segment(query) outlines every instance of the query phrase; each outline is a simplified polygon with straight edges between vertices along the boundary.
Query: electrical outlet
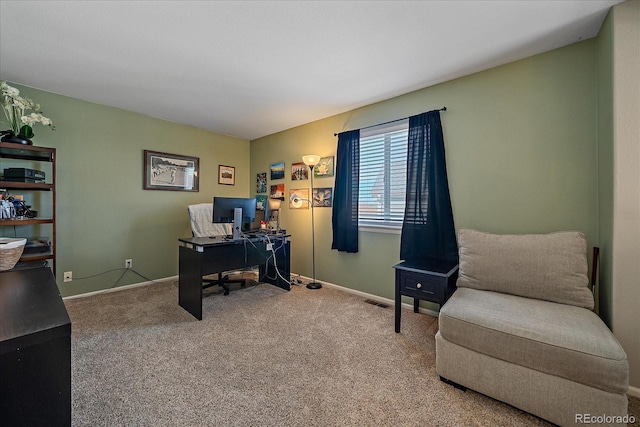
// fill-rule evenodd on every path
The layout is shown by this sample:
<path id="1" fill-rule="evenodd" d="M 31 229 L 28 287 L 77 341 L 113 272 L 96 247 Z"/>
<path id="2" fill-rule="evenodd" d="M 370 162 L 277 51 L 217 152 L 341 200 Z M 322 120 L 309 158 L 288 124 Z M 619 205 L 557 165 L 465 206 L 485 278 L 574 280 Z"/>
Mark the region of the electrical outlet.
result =
<path id="1" fill-rule="evenodd" d="M 273 244 L 271 243 L 267 243 L 266 246 L 266 250 L 271 251 L 273 251 Z"/>
<path id="2" fill-rule="evenodd" d="M 66 282 L 71 282 L 72 280 L 72 271 L 66 271 L 68 272 L 64 272 L 63 277 L 63 281 Z"/>
<path id="3" fill-rule="evenodd" d="M 125 268 L 132 268 L 132 259 L 126 259 L 125 262 Z"/>

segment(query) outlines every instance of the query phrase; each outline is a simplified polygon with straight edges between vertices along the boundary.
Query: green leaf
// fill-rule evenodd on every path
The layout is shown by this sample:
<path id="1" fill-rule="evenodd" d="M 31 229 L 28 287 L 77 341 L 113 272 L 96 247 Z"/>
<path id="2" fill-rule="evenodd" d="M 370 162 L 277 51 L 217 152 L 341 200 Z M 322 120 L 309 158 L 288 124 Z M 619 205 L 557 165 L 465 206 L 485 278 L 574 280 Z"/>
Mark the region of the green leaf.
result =
<path id="1" fill-rule="evenodd" d="M 28 125 L 23 125 L 20 129 L 19 136 L 29 139 L 33 137 L 34 135 L 32 128 Z"/>

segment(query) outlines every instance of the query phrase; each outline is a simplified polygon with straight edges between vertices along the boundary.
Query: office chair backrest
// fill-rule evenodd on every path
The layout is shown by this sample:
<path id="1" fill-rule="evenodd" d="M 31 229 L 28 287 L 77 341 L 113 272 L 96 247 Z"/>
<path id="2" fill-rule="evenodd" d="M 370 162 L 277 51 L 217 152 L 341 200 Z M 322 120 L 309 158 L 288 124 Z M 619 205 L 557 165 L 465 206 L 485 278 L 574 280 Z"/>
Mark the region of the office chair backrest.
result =
<path id="1" fill-rule="evenodd" d="M 213 216 L 213 203 L 200 203 L 202 204 L 188 205 L 188 211 L 193 237 L 203 237 L 224 235 L 228 235 L 232 233 L 232 224 L 214 223 L 212 222 Z"/>

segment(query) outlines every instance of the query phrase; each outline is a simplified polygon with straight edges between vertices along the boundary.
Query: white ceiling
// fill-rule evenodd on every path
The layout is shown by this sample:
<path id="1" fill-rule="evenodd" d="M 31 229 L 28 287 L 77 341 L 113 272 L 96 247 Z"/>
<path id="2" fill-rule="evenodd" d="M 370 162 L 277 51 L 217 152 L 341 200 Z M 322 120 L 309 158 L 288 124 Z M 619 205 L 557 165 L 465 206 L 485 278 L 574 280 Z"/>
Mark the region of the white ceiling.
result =
<path id="1" fill-rule="evenodd" d="M 246 139 L 253 139 L 546 51 L 596 36 L 609 8 L 621 0 L 541 1 L 312 1 L 0 1 L 0 79 Z"/>

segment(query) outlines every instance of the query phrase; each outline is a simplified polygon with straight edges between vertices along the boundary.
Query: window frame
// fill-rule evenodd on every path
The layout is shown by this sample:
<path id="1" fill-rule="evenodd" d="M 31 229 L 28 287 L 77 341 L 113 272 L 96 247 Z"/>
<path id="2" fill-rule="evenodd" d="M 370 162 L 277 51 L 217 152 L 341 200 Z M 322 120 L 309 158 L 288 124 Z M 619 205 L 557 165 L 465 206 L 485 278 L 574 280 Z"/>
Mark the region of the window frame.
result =
<path id="1" fill-rule="evenodd" d="M 361 180 L 362 174 L 363 157 L 362 157 L 363 139 L 384 135 L 386 139 L 391 137 L 388 134 L 404 131 L 407 137 L 406 142 L 408 151 L 408 140 L 409 118 L 399 120 L 361 130 L 360 139 L 360 162 Z M 401 234 L 402 226 L 402 221 L 388 219 L 380 222 L 363 219 L 360 207 L 362 192 L 359 196 L 358 227 L 359 231 L 396 234 Z M 383 157 L 384 168 L 384 173 L 386 177 L 390 182 L 392 152 L 391 139 L 383 147 L 385 153 Z M 391 215 L 390 183 L 384 186 L 384 216 Z M 406 171 L 406 156 L 403 160 Z M 360 180 L 358 188 L 362 188 L 361 184 Z M 403 215 L 405 202 L 403 201 Z M 406 181 L 405 183 L 405 192 L 406 190 Z"/>

